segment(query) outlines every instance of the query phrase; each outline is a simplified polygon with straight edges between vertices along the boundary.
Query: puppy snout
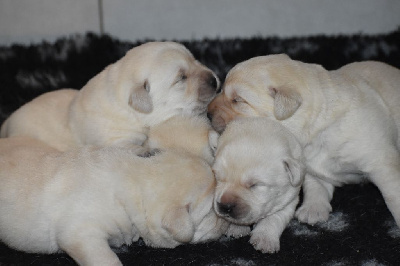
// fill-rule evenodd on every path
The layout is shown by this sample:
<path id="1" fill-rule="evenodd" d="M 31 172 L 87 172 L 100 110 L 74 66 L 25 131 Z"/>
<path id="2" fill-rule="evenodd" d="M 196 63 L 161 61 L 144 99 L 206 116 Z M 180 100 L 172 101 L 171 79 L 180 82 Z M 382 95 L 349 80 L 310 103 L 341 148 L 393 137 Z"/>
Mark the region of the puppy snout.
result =
<path id="1" fill-rule="evenodd" d="M 202 83 L 200 84 L 199 91 L 199 100 L 206 102 L 208 102 L 212 100 L 215 96 L 217 90 L 219 86 L 219 82 L 217 78 L 215 77 L 213 73 L 209 72 L 205 72 L 202 76 Z"/>
<path id="2" fill-rule="evenodd" d="M 228 215 L 231 216 L 234 212 L 234 208 L 235 210 L 236 204 L 234 203 L 228 203 L 224 204 L 222 203 L 218 203 L 218 209 L 220 213 L 224 215 Z"/>
<path id="3" fill-rule="evenodd" d="M 213 117 L 212 113 L 208 112 L 207 113 L 207 118 L 211 121 L 212 121 L 212 117 Z"/>
<path id="4" fill-rule="evenodd" d="M 208 79 L 208 83 L 210 87 L 216 90 L 217 90 L 218 86 L 218 82 L 217 78 L 213 75 L 211 74 Z"/>

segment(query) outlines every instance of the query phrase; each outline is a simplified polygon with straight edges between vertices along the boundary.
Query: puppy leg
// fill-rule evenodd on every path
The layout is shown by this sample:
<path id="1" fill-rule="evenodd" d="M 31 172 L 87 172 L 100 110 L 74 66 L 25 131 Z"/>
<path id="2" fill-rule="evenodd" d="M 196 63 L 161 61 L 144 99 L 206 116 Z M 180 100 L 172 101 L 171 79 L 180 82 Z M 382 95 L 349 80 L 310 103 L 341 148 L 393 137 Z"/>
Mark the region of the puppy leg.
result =
<path id="1" fill-rule="evenodd" d="M 90 266 L 122 266 L 122 264 L 117 256 L 111 249 L 106 239 L 92 235 L 85 234 L 84 236 L 77 234 L 75 235 L 71 235 L 68 237 L 74 236 L 73 239 L 69 239 L 66 241 L 60 241 L 60 248 L 64 251 L 76 261 L 79 265 Z"/>
<path id="2" fill-rule="evenodd" d="M 259 221 L 255 226 L 251 233 L 250 243 L 253 245 L 256 250 L 259 250 L 264 253 L 274 253 L 280 251 L 280 237 L 282 233 L 294 215 L 295 209 L 298 202 L 298 199 L 292 202 L 282 210 L 275 213 Z"/>
<path id="3" fill-rule="evenodd" d="M 316 177 L 311 176 L 310 174 L 306 174 L 305 179 L 303 185 L 303 202 L 301 206 L 296 212 L 295 215 L 298 220 L 302 222 L 307 223 L 312 225 L 318 222 L 323 222 L 328 220 L 329 214 L 332 210 L 330 203 L 333 195 L 334 189 L 333 185 Z"/>
<path id="4" fill-rule="evenodd" d="M 400 156 L 397 150 L 392 148 L 390 149 L 382 150 L 382 153 L 375 153 L 372 161 L 365 164 L 367 168 L 373 167 L 370 169 L 363 169 L 368 174 L 370 181 L 376 185 L 382 194 L 383 197 L 388 208 L 392 214 L 399 228 L 400 226 Z"/>

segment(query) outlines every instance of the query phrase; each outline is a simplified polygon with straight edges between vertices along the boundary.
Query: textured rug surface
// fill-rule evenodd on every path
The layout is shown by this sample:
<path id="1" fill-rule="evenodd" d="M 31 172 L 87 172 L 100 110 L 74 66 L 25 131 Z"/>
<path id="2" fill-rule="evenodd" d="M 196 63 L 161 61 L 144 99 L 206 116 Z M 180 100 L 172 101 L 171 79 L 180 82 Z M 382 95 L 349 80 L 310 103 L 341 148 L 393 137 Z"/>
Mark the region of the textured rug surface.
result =
<path id="1" fill-rule="evenodd" d="M 249 237 L 237 239 L 222 238 L 218 241 L 197 245 L 186 245 L 171 249 L 155 249 L 147 247 L 140 241 L 116 251 L 124 265 L 242 265 L 246 266 L 265 265 L 400 265 L 400 232 L 376 187 L 370 184 L 345 186 L 336 190 L 332 201 L 333 211 L 328 222 L 310 226 L 293 220 L 281 236 L 281 251 L 276 254 L 263 254 L 257 251 L 248 243 Z M 0 47 L 0 123 L 22 104 L 45 92 L 61 88 L 80 88 L 91 78 L 109 64 L 123 56 L 126 51 L 139 43 L 125 42 L 106 36 L 88 34 L 84 36 L 74 36 L 61 39 L 54 43 L 46 43 L 30 46 L 20 46 Z M 286 53 L 294 59 L 322 65 L 330 71 L 350 62 L 366 60 L 378 60 L 400 68 L 400 29 L 387 35 L 367 36 L 360 35 L 350 36 L 318 36 L 306 38 L 266 38 L 190 41 L 182 42 L 194 55 L 200 61 L 215 71 L 223 81 L 226 74 L 235 64 L 255 56 L 279 53 Z M 74 261 L 64 253 L 51 255 L 29 254 L 13 250 L 0 243 L 0 265 L 75 265 Z"/>

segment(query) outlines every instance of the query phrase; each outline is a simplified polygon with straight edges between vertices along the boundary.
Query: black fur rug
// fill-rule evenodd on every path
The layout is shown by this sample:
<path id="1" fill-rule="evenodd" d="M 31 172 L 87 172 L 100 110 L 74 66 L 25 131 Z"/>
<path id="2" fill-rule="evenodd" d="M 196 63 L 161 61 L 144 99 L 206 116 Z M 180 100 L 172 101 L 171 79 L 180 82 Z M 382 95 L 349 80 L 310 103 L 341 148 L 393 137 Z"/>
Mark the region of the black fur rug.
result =
<path id="1" fill-rule="evenodd" d="M 186 245 L 171 249 L 155 249 L 147 247 L 140 241 L 116 251 L 124 265 L 243 265 L 247 266 L 264 265 L 400 265 L 400 230 L 396 225 L 377 188 L 370 184 L 364 185 L 349 185 L 336 190 L 332 204 L 333 211 L 328 222 L 310 226 L 293 220 L 281 236 L 281 251 L 276 254 L 263 254 L 257 251 L 248 243 L 249 237 L 234 239 L 222 238 L 218 241 L 199 245 Z M 10 47 L 0 47 L 0 123 L 22 104 L 47 91 L 68 87 L 79 88 L 107 65 L 122 57 L 126 51 L 139 43 L 125 42 L 106 36 L 88 34 L 84 36 L 74 36 L 58 40 L 57 42 L 28 46 L 15 45 Z M 277 38 L 223 39 L 181 42 L 194 54 L 197 59 L 215 71 L 222 80 L 231 67 L 240 62 L 255 56 L 277 53 L 286 53 L 294 59 L 322 65 L 330 71 L 350 62 L 366 60 L 379 60 L 400 68 L 400 29 L 390 34 L 373 36 L 321 36 L 283 39 Z M 64 253 L 51 255 L 29 254 L 13 250 L 0 243 L 0 265 L 75 265 L 74 261 Z"/>

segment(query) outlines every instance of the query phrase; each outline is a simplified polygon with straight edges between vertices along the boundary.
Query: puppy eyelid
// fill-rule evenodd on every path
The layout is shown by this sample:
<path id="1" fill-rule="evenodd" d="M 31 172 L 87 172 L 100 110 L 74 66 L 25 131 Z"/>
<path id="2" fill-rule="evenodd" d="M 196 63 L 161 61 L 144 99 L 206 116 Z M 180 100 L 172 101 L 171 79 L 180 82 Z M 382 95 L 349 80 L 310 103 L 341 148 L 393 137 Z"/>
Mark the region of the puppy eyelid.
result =
<path id="1" fill-rule="evenodd" d="M 235 96 L 232 100 L 233 103 L 244 102 L 246 101 L 242 100 L 244 99 L 239 96 Z"/>
<path id="2" fill-rule="evenodd" d="M 144 85 L 143 84 L 144 89 L 148 92 L 150 92 L 150 86 L 148 80 L 145 80 Z"/>
<path id="3" fill-rule="evenodd" d="M 175 84 L 181 82 L 186 81 L 188 77 L 183 70 L 180 70 L 176 79 Z"/>
<path id="4" fill-rule="evenodd" d="M 259 184 L 256 183 L 248 185 L 248 187 L 249 189 L 253 189 L 257 187 L 258 185 Z"/>

